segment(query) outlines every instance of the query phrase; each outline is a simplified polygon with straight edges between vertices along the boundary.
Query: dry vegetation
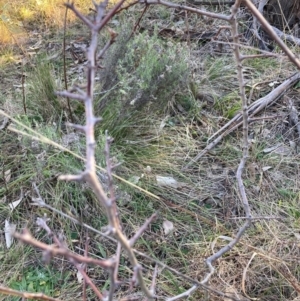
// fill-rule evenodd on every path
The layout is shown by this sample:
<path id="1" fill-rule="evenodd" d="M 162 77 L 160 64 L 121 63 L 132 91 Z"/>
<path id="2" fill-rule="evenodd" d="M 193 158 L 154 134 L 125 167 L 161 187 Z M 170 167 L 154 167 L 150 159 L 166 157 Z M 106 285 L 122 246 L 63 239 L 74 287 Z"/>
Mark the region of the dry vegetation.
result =
<path id="1" fill-rule="evenodd" d="M 150 6 L 143 15 L 144 5 L 136 5 L 115 15 L 107 25 L 119 35 L 100 63 L 102 67 L 96 74 L 94 111 L 104 119 L 96 128 L 96 150 L 97 174 L 105 190 L 109 190 L 110 181 L 101 166 L 105 166 L 105 130 L 114 138 L 110 152 L 114 164 L 122 163 L 115 171 L 115 188 L 120 220 L 126 237 L 132 237 L 151 215 L 158 211 L 158 216 L 143 233 L 134 246 L 138 260 L 143 265 L 146 284 L 150 287 L 155 269 L 155 260 L 173 269 L 159 265 L 155 285 L 156 293 L 162 299 L 183 293 L 194 284 L 191 279 L 201 283 L 208 271 L 205 260 L 233 239 L 245 220 L 245 209 L 240 200 L 236 172 L 243 154 L 243 135 L 242 126 L 231 132 L 197 161 L 187 167 L 188 163 L 211 142 L 210 137 L 242 110 L 235 62 L 230 44 L 230 29 L 224 28 L 217 37 L 219 26 L 226 26 L 226 22 L 163 6 Z M 49 217 L 48 225 L 72 251 L 84 256 L 86 247 L 88 255 L 95 259 L 109 258 L 115 254 L 115 243 L 85 227 L 83 223 L 101 232 L 107 231 L 107 217 L 88 184 L 58 181 L 58 175 L 84 171 L 85 137 L 65 125 L 71 119 L 66 100 L 53 92 L 65 89 L 63 69 L 62 29 L 65 11 L 61 1 L 0 1 L 1 63 L 0 78 L 0 108 L 12 117 L 11 124 L 1 115 L 0 146 L 0 162 L 2 170 L 0 185 L 0 286 L 20 291 L 40 292 L 61 300 L 82 300 L 82 284 L 78 279 L 78 270 L 67 260 L 55 255 L 47 265 L 42 259 L 42 251 L 17 240 L 7 249 L 4 230 L 6 221 L 16 226 L 17 232 L 27 227 L 35 238 L 48 244 L 54 243 L 51 236 L 35 224 L 38 217 Z M 299 130 L 292 113 L 298 115 L 300 85 L 296 82 L 272 103 L 249 120 L 249 154 L 243 176 L 243 181 L 253 217 L 252 223 L 235 246 L 214 263 L 215 271 L 208 284 L 211 289 L 198 288 L 191 296 L 181 299 L 198 300 L 297 300 L 300 291 L 299 258 L 300 235 L 299 182 Z M 297 70 L 275 43 L 269 40 L 273 50 L 269 57 L 258 57 L 242 61 L 248 105 L 269 94 Z M 86 83 L 86 66 L 85 51 L 90 39 L 90 32 L 69 12 L 67 16 L 66 46 L 67 78 L 69 87 Z M 120 256 L 119 278 L 122 282 L 115 294 L 115 300 L 142 300 L 138 287 L 131 289 L 131 282 L 134 272 L 126 252 Z M 250 12 L 243 6 L 238 13 L 243 55 L 253 55 L 262 52 L 245 38 L 250 18 Z M 109 276 L 100 267 L 88 266 L 86 272 L 102 293 L 110 289 Z M 71 104 L 74 121 L 84 125 L 84 106 L 72 100 Z M 230 5 L 203 6 L 208 11 L 230 15 Z M 92 16 L 89 0 L 76 1 L 79 10 Z M 111 35 L 107 29 L 100 33 L 99 48 L 103 47 Z M 48 206 L 42 207 L 33 204 L 39 193 Z M 0 300 L 21 300 L 20 296 L 1 295 Z M 91 288 L 87 286 L 87 301 L 96 298 Z M 288 43 L 297 56 L 300 48 Z M 11 211 L 10 204 L 18 200 L 22 201 Z M 131 295 L 136 299 L 121 299 Z"/>

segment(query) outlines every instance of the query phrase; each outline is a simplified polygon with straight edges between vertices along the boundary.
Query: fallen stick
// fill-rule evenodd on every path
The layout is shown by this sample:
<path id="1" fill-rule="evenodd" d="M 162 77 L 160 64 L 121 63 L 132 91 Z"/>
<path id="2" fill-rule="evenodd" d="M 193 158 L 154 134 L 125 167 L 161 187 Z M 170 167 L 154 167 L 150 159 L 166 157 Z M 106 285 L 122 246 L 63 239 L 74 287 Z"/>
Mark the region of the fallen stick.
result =
<path id="1" fill-rule="evenodd" d="M 258 113 L 263 109 L 270 105 L 279 98 L 291 87 L 300 80 L 300 73 L 298 72 L 289 78 L 285 80 L 285 81 L 266 96 L 259 99 L 253 103 L 248 107 L 249 118 L 252 117 Z M 211 142 L 194 158 L 185 166 L 184 165 L 183 170 L 187 169 L 189 167 L 194 163 L 195 163 L 209 151 L 215 147 L 222 139 L 237 128 L 242 125 L 242 112 L 239 112 L 234 118 L 227 123 L 217 132 L 220 135 Z M 215 133 L 212 137 L 216 137 Z M 208 141 L 212 139 L 213 138 L 209 138 Z"/>

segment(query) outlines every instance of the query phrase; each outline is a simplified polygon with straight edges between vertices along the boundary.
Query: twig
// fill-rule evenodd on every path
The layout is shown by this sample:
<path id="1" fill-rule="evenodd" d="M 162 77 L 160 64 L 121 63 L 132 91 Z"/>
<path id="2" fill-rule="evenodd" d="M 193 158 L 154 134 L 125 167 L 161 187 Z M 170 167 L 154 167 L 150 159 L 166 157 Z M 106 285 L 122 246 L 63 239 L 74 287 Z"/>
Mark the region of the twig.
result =
<path id="1" fill-rule="evenodd" d="M 89 264 L 93 264 L 99 266 L 103 268 L 108 269 L 112 268 L 112 263 L 110 262 L 111 261 L 94 259 L 89 257 L 87 258 L 83 256 L 74 253 L 69 250 L 57 247 L 58 246 L 52 245 L 48 245 L 42 242 L 37 240 L 31 235 L 29 231 L 25 229 L 22 234 L 17 232 L 14 233 L 13 236 L 23 242 L 29 244 L 45 251 L 52 256 L 60 255 L 65 257 L 69 259 L 71 258 L 78 262 Z"/>
<path id="2" fill-rule="evenodd" d="M 300 80 L 300 73 L 297 72 L 273 90 L 267 95 L 259 99 L 253 103 L 248 107 L 249 117 L 254 116 L 266 107 L 270 105 L 279 98 L 293 85 Z M 186 169 L 196 162 L 208 152 L 214 148 L 218 143 L 222 141 L 222 139 L 242 125 L 242 112 L 239 112 L 238 114 L 215 133 L 207 140 L 211 141 L 214 137 L 219 136 L 211 142 L 194 158 L 186 165 L 183 168 L 183 170 Z"/>
<path id="3" fill-rule="evenodd" d="M 62 241 L 57 238 L 57 237 L 49 227 L 46 222 L 46 220 L 42 218 L 38 218 L 37 221 L 38 226 L 45 230 L 48 234 L 51 238 L 52 237 L 55 243 L 60 249 L 65 250 L 66 254 L 65 257 L 75 266 L 82 276 L 85 283 L 87 283 L 92 289 L 100 300 L 104 300 L 103 296 L 87 274 L 86 274 L 85 270 L 80 263 L 71 254 L 70 250 L 67 249 Z M 109 260 L 105 260 L 109 264 L 109 268 L 111 274 L 112 273 L 114 266 L 114 262 Z M 50 252 L 46 252 L 48 256 L 51 255 Z M 83 257 L 89 259 L 85 254 Z M 87 253 L 87 251 L 84 252 Z"/>
<path id="4" fill-rule="evenodd" d="M 239 230 L 235 238 L 231 240 L 229 244 L 228 244 L 212 255 L 208 259 L 207 257 L 206 263 L 209 269 L 209 271 L 202 281 L 201 284 L 206 284 L 214 273 L 215 269 L 212 264 L 224 254 L 232 249 L 239 241 L 248 227 L 250 226 L 252 221 L 251 216 L 250 209 L 243 182 L 242 178 L 242 174 L 248 155 L 248 114 L 247 99 L 245 93 L 245 86 L 244 81 L 242 64 L 241 57 L 239 49 L 239 37 L 238 33 L 237 16 L 236 16 L 242 0 L 237 0 L 231 9 L 232 14 L 230 23 L 231 25 L 232 37 L 236 45 L 234 48 L 234 52 L 237 68 L 238 78 L 240 91 L 240 95 L 242 100 L 243 110 L 243 155 L 240 162 L 237 172 L 237 176 L 238 186 L 240 194 L 244 209 L 246 214 L 247 220 L 244 224 Z"/>
<path id="5" fill-rule="evenodd" d="M 207 16 L 216 19 L 224 20 L 225 21 L 229 21 L 231 17 L 223 14 L 214 13 L 202 10 L 179 4 L 177 4 L 163 0 L 140 0 L 140 3 L 142 3 L 150 5 L 156 5 L 154 4 L 163 5 L 172 8 L 189 11 L 197 14 Z"/>
<path id="6" fill-rule="evenodd" d="M 67 92 L 68 88 L 67 78 L 66 65 L 66 34 L 67 18 L 68 8 L 66 5 L 64 20 L 63 37 L 63 70 L 65 85 L 65 89 Z M 70 104 L 70 100 L 69 97 L 66 97 L 67 101 L 68 109 L 72 123 L 74 123 L 73 113 L 72 112 Z"/>
<path id="7" fill-rule="evenodd" d="M 115 257 L 115 264 L 113 272 L 110 275 L 111 280 L 110 281 L 110 288 L 108 297 L 108 301 L 112 301 L 113 299 L 114 292 L 116 288 L 119 283 L 118 278 L 119 266 L 120 262 L 121 250 L 121 245 L 118 241 Z"/>
<path id="8" fill-rule="evenodd" d="M 45 143 L 51 145 L 56 148 L 66 152 L 79 159 L 82 161 L 86 162 L 86 158 L 83 157 L 79 155 L 65 147 L 51 140 L 45 136 L 32 129 L 3 111 L 3 110 L 0 109 L 0 115 L 4 116 L 8 118 L 15 123 L 34 134 L 29 134 L 27 133 L 17 129 L 12 126 L 8 126 L 7 129 L 13 132 L 29 137 L 34 140 L 40 141 L 41 143 Z M 115 174 L 113 174 L 113 177 L 118 180 L 138 190 L 155 199 L 160 201 L 162 199 L 161 198 L 154 194 L 134 184 Z M 96 168 L 102 172 L 107 173 L 106 169 L 105 169 L 98 165 L 96 165 Z M 95 122 L 99 122 L 99 117 L 98 119 L 96 118 Z"/>
<path id="9" fill-rule="evenodd" d="M 22 64 L 22 76 L 21 74 L 22 78 L 21 82 L 22 84 L 22 100 L 24 112 L 25 116 L 27 113 L 26 99 L 25 92 L 25 81 L 24 66 L 23 61 Z"/>
<path id="10" fill-rule="evenodd" d="M 107 1 L 99 5 L 94 3 L 97 13 L 94 24 L 92 23 L 77 10 L 73 4 L 66 4 L 89 28 L 91 32 L 91 38 L 90 45 L 87 51 L 88 68 L 87 73 L 87 81 L 86 94 L 84 98 L 86 125 L 82 128 L 85 132 L 86 136 L 86 160 L 85 171 L 79 175 L 71 175 L 59 177 L 60 179 L 69 180 L 86 180 L 92 188 L 100 203 L 105 210 L 108 220 L 110 234 L 114 236 L 120 243 L 125 251 L 126 251 L 133 268 L 136 273 L 139 285 L 148 299 L 153 299 L 153 295 L 147 287 L 142 274 L 142 269 L 136 258 L 129 241 L 122 231 L 119 220 L 117 210 L 112 182 L 112 168 L 109 156 L 109 147 L 111 141 L 107 135 L 106 144 L 106 156 L 107 170 L 109 185 L 110 197 L 107 196 L 102 187 L 96 174 L 95 151 L 95 138 L 94 129 L 96 117 L 94 116 L 93 107 L 93 99 L 95 75 L 97 64 L 96 60 L 97 56 L 98 34 L 99 32 L 126 0 L 122 0 L 117 3 L 113 9 L 104 16 L 105 8 L 107 4 Z M 73 95 L 78 99 L 79 95 Z"/>
<path id="11" fill-rule="evenodd" d="M 88 247 L 90 239 L 88 236 L 88 232 L 86 232 L 86 240 L 85 245 L 84 256 L 87 257 L 88 257 Z M 86 295 L 86 282 L 84 279 L 83 284 L 83 295 L 82 297 L 83 301 L 86 301 L 87 300 Z M 84 272 L 86 272 L 86 266 L 84 269 Z"/>
<path id="12" fill-rule="evenodd" d="M 47 301 L 62 301 L 61 299 L 53 298 L 42 293 L 37 293 L 23 292 L 19 291 L 9 288 L 5 287 L 0 285 L 0 293 L 7 295 L 20 297 L 25 300 L 26 299 L 42 300 Z"/>
<path id="13" fill-rule="evenodd" d="M 166 301 L 174 301 L 180 299 L 184 297 L 189 297 L 194 291 L 198 289 L 198 286 L 196 285 L 192 286 L 191 288 L 184 292 L 178 295 L 171 298 L 167 298 Z"/>
<path id="14" fill-rule="evenodd" d="M 222 256 L 233 248 L 239 241 L 248 227 L 250 226 L 251 222 L 250 220 L 247 220 L 244 224 L 239 230 L 234 239 L 232 239 L 230 243 L 225 246 L 208 258 L 207 257 L 206 263 L 209 269 L 209 272 L 201 282 L 201 284 L 207 284 L 210 278 L 213 274 L 215 270 L 215 269 L 212 264 L 213 262 Z"/>
<path id="15" fill-rule="evenodd" d="M 151 285 L 150 290 L 154 296 L 156 294 L 155 292 L 156 280 L 158 273 L 158 266 L 156 263 L 152 278 L 152 282 Z"/>
<path id="16" fill-rule="evenodd" d="M 157 213 L 154 213 L 150 218 L 145 221 L 145 222 L 138 230 L 135 234 L 130 240 L 130 246 L 133 246 L 135 243 L 139 238 L 145 231 L 152 222 L 157 216 Z"/>
<path id="17" fill-rule="evenodd" d="M 136 31 L 136 30 L 140 23 L 142 18 L 149 8 L 149 5 L 146 3 L 144 8 L 140 16 L 136 22 L 136 23 L 129 37 L 129 39 L 131 38 Z"/>
<path id="18" fill-rule="evenodd" d="M 33 203 L 31 204 L 38 206 L 47 208 L 52 211 L 57 213 L 62 216 L 70 220 L 76 224 L 78 224 L 87 229 L 95 233 L 112 241 L 116 243 L 118 242 L 112 237 L 96 229 L 85 223 L 84 223 L 77 219 L 47 204 L 41 197 L 35 183 L 33 183 L 34 188 L 38 195 L 38 198 L 32 198 Z"/>
<path id="19" fill-rule="evenodd" d="M 287 103 L 289 110 L 289 115 L 290 123 L 291 125 L 296 127 L 298 134 L 300 140 L 300 125 L 299 121 L 298 112 L 292 100 L 286 96 L 284 96 L 285 102 Z"/>
<path id="20" fill-rule="evenodd" d="M 260 23 L 265 30 L 284 52 L 288 57 L 292 63 L 294 63 L 297 68 L 300 69 L 300 61 L 280 38 L 276 33 L 273 28 L 267 21 L 255 6 L 250 0 L 243 0 L 246 6 Z"/>
<path id="21" fill-rule="evenodd" d="M 110 39 L 106 44 L 99 54 L 98 54 L 97 58 L 98 60 L 103 58 L 103 57 L 105 53 L 112 44 L 114 43 L 117 36 L 117 33 L 111 29 L 108 29 L 111 38 Z"/>
<path id="22" fill-rule="evenodd" d="M 254 252 L 251 257 L 246 266 L 244 269 L 242 277 L 242 290 L 245 296 L 246 296 L 251 299 L 251 297 L 246 293 L 245 284 L 246 279 L 247 271 L 252 261 L 257 254 L 257 253 Z"/>
<path id="23" fill-rule="evenodd" d="M 251 219 L 250 209 L 247 197 L 245 192 L 245 188 L 242 179 L 242 175 L 248 156 L 249 147 L 248 138 L 248 117 L 249 119 L 248 111 L 247 96 L 246 98 L 245 84 L 243 72 L 242 59 L 239 48 L 238 43 L 239 45 L 238 25 L 236 19 L 239 6 L 240 6 L 241 0 L 236 0 L 235 4 L 232 8 L 232 17 L 231 21 L 233 41 L 238 45 L 234 47 L 234 53 L 237 66 L 238 79 L 240 92 L 240 96 L 242 101 L 242 105 L 243 111 L 242 109 L 243 119 L 243 155 L 238 168 L 236 178 L 237 176 L 238 185 L 246 216 Z"/>
<path id="24" fill-rule="evenodd" d="M 158 260 L 151 257 L 146 254 L 135 249 L 133 249 L 135 253 L 136 254 L 151 261 L 155 263 L 163 269 L 166 269 L 171 272 L 183 279 L 187 280 L 201 288 L 214 293 L 224 298 L 229 296 L 228 295 L 205 284 L 204 284 L 197 280 L 192 278 L 189 276 L 185 274 L 180 272 L 177 270 Z M 240 301 L 240 300 L 236 298 L 232 298 L 232 300 Z"/>

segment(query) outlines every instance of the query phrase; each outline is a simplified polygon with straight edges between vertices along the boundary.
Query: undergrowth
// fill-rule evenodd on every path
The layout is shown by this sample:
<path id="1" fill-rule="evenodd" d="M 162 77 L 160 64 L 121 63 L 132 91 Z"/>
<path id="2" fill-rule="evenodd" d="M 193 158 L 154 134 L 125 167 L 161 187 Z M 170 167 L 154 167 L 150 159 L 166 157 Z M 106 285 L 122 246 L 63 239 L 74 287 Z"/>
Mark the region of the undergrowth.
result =
<path id="1" fill-rule="evenodd" d="M 115 162 L 124 163 L 115 171 L 122 178 L 157 195 L 158 200 L 121 181 L 115 181 L 121 220 L 126 234 L 130 237 L 153 212 L 160 211 L 160 216 L 136 243 L 136 248 L 196 279 L 201 280 L 206 271 L 204 260 L 211 252 L 211 247 L 220 248 L 226 243 L 221 237 L 231 236 L 241 224 L 242 209 L 237 195 L 235 174 L 242 150 L 241 134 L 239 130 L 229 135 L 202 160 L 183 173 L 182 167 L 205 146 L 209 137 L 229 119 L 235 115 L 240 105 L 233 61 L 230 57 L 215 58 L 206 53 L 200 56 L 189 54 L 199 46 L 188 47 L 186 43 L 162 40 L 156 31 L 152 35 L 145 31 L 131 37 L 121 35 L 106 59 L 104 68 L 101 74 L 103 81 L 95 107 L 104 120 L 97 128 L 97 164 L 104 166 L 104 130 L 116 139 L 111 149 Z M 298 152 L 294 149 L 289 153 L 268 152 L 268 148 L 282 142 L 289 149 L 288 141 L 293 140 L 281 127 L 288 122 L 287 114 L 282 114 L 276 120 L 263 119 L 251 125 L 251 146 L 245 181 L 252 210 L 259 218 L 237 246 L 215 264 L 218 270 L 210 284 L 222 291 L 241 294 L 241 276 L 247 265 L 245 291 L 252 298 L 263 300 L 294 300 L 296 294 L 288 273 L 284 274 L 286 264 L 292 275 L 299 279 L 299 209 Z M 69 153 L 50 144 L 39 142 L 6 129 L 0 131 L 1 146 L 0 159 L 2 170 L 0 182 L 0 223 L 3 230 L 7 218 L 20 229 L 26 225 L 42 240 L 49 242 L 47 237 L 34 226 L 36 217 L 46 215 L 50 218 L 53 229 L 64 236 L 69 248 L 82 254 L 89 234 L 79 225 L 45 208 L 38 208 L 32 205 L 32 198 L 36 197 L 31 185 L 36 182 L 43 197 L 51 206 L 105 232 L 106 218 L 88 185 L 77 183 L 67 184 L 56 180 L 61 173 L 77 173 L 83 169 L 83 162 Z M 32 65 L 26 71 L 26 96 L 28 112 L 24 114 L 21 90 L 7 87 L 9 97 L 0 96 L 1 106 L 20 121 L 42 135 L 84 157 L 85 141 L 80 133 L 74 132 L 66 127 L 65 104 L 53 92 L 61 86 L 61 63 L 39 58 L 31 59 Z M 0 276 L 4 284 L 12 288 L 31 291 L 41 291 L 65 300 L 74 300 L 82 290 L 75 272 L 64 260 L 56 258 L 48 268 L 41 260 L 41 252 L 16 242 L 7 250 L 3 234 L 0 241 Z M 267 58 L 246 62 L 248 96 L 256 83 L 281 80 L 279 76 L 287 77 L 293 69 L 283 60 Z M 178 294 L 189 288 L 189 284 L 166 270 L 161 270 L 157 282 L 160 295 Z M 114 252 L 111 242 L 92 233 L 93 239 L 88 250 L 93 256 L 108 257 Z M 99 269 L 89 268 L 88 273 L 99 287 L 108 287 L 106 275 Z M 13 16 L 30 20 L 42 15 L 49 21 L 46 13 L 35 11 L 38 15 L 30 14 L 31 4 L 22 12 L 14 12 Z M 273 88 L 268 83 L 254 88 L 253 100 L 266 94 Z M 158 185 L 157 176 L 175 178 L 178 187 Z M 224 300 L 216 296 L 199 291 L 190 300 Z M 121 257 L 121 277 L 127 278 L 133 273 L 128 267 L 126 257 Z M 165 235 L 162 225 L 166 219 L 175 225 L 172 233 Z M 278 111 L 285 112 L 285 106 L 280 104 L 265 111 L 269 114 Z M 19 198 L 22 191 L 22 202 L 12 212 L 8 205 Z M 160 9 L 158 16 L 172 15 L 173 11 Z M 118 295 L 122 297 L 128 288 L 125 284 L 119 288 Z M 98 174 L 105 187 L 106 176 L 100 169 Z M 142 263 L 151 270 L 154 264 L 146 260 Z M 8 64 L 11 53 L 7 52 L 4 62 Z M 82 111 L 78 110 L 76 117 L 81 120 Z M 2 13 L 14 6 L 14 1 Z M 191 65 L 198 71 L 194 76 Z M 94 295 L 88 290 L 89 298 Z M 120 24 L 116 29 L 122 32 Z"/>

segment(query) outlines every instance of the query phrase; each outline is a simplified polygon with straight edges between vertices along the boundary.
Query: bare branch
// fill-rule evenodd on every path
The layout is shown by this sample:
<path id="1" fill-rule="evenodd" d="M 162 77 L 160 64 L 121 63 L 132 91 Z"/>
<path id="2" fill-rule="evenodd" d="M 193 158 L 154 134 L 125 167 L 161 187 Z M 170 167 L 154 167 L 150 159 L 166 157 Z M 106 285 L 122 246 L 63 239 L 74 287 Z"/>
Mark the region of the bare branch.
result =
<path id="1" fill-rule="evenodd" d="M 147 4 L 145 5 L 157 4 L 166 6 L 172 8 L 177 8 L 177 9 L 189 11 L 197 14 L 210 17 L 216 19 L 224 20 L 225 21 L 229 21 L 231 17 L 226 15 L 214 13 L 202 10 L 179 4 L 177 4 L 163 0 L 140 0 L 140 3 Z"/>
<path id="2" fill-rule="evenodd" d="M 244 224 L 239 230 L 236 236 L 230 243 L 225 246 L 208 258 L 207 257 L 206 263 L 209 269 L 209 271 L 201 283 L 206 284 L 214 273 L 215 269 L 212 264 L 216 260 L 224 254 L 232 249 L 239 241 L 246 230 L 252 223 L 250 209 L 243 182 L 242 177 L 242 173 L 244 169 L 245 164 L 248 157 L 248 111 L 247 100 L 245 92 L 245 84 L 243 75 L 242 62 L 240 53 L 239 48 L 239 42 L 238 27 L 236 19 L 237 12 L 240 6 L 241 0 L 237 0 L 231 9 L 232 13 L 232 17 L 230 21 L 233 40 L 236 46 L 234 48 L 234 53 L 237 66 L 238 79 L 239 83 L 240 93 L 243 109 L 243 155 L 240 162 L 237 172 L 237 178 L 240 195 L 243 205 L 246 214 L 247 220 Z"/>
<path id="3" fill-rule="evenodd" d="M 115 264 L 113 272 L 110 275 L 110 288 L 108 297 L 108 301 L 112 301 L 113 299 L 114 292 L 116 288 L 119 283 L 118 278 L 119 267 L 121 252 L 121 245 L 122 244 L 118 243 L 115 257 Z"/>
<path id="4" fill-rule="evenodd" d="M 155 290 L 156 280 L 158 273 L 158 266 L 156 263 L 154 271 L 152 278 L 152 282 L 151 285 L 150 290 L 154 296 L 155 294 Z"/>
<path id="5" fill-rule="evenodd" d="M 86 239 L 84 252 L 84 256 L 87 257 L 88 257 L 88 247 L 90 239 L 88 236 L 88 232 L 86 232 Z M 83 284 L 83 292 L 82 297 L 83 301 L 86 301 L 87 300 L 86 291 L 86 285 L 87 283 L 84 279 Z M 84 268 L 84 272 L 86 272 L 86 265 Z"/>
<path id="6" fill-rule="evenodd" d="M 230 243 L 225 246 L 208 258 L 206 260 L 206 264 L 207 264 L 209 268 L 209 272 L 201 282 L 201 284 L 207 284 L 210 278 L 213 274 L 215 270 L 215 269 L 212 264 L 214 261 L 218 259 L 233 248 L 239 241 L 248 227 L 250 226 L 251 222 L 252 221 L 248 219 L 244 224 L 239 230 L 234 239 L 232 239 Z"/>
<path id="7" fill-rule="evenodd" d="M 103 268 L 107 269 L 111 269 L 113 265 L 112 261 L 106 260 L 99 260 L 88 257 L 88 258 L 85 257 L 74 253 L 69 250 L 60 248 L 54 245 L 48 245 L 42 242 L 37 240 L 31 235 L 29 231 L 25 229 L 23 233 L 22 234 L 18 233 L 17 232 L 13 234 L 13 236 L 23 242 L 31 245 L 41 249 L 45 251 L 53 256 L 60 255 L 68 258 L 68 259 L 72 258 L 74 260 L 78 262 L 89 264 L 97 265 Z"/>
<path id="8" fill-rule="evenodd" d="M 0 293 L 6 295 L 21 297 L 25 300 L 26 299 L 40 300 L 49 301 L 61 301 L 61 299 L 53 298 L 42 293 L 38 293 L 22 292 L 9 288 L 5 287 L 0 285 Z"/>
<path id="9" fill-rule="evenodd" d="M 83 174 L 79 175 L 61 175 L 57 178 L 60 180 L 69 181 L 75 181 L 79 182 L 83 180 L 84 178 Z"/>
<path id="10" fill-rule="evenodd" d="M 300 61 L 295 55 L 288 47 L 280 38 L 276 33 L 273 28 L 262 15 L 252 2 L 249 0 L 243 0 L 244 3 L 254 16 L 255 16 L 262 26 L 274 40 L 278 45 L 285 53 L 287 55 L 291 62 L 293 62 L 298 69 L 300 69 Z"/>
<path id="11" fill-rule="evenodd" d="M 63 96 L 61 97 L 71 98 L 84 102 L 85 100 L 85 95 L 82 95 L 73 93 L 66 91 L 60 91 L 56 92 L 56 95 Z"/>
<path id="12" fill-rule="evenodd" d="M 107 135 L 106 149 L 105 150 L 106 154 L 107 172 L 109 179 L 109 185 L 110 197 L 107 196 L 96 174 L 95 149 L 96 144 L 95 139 L 94 127 L 96 118 L 93 111 L 93 96 L 95 81 L 95 75 L 97 64 L 96 57 L 98 42 L 98 33 L 122 5 L 125 0 L 120 0 L 115 6 L 103 19 L 105 9 L 107 2 L 105 2 L 99 5 L 95 5 L 97 12 L 95 23 L 93 25 L 75 9 L 74 6 L 70 6 L 77 16 L 85 22 L 89 27 L 91 31 L 91 38 L 90 45 L 87 52 L 88 67 L 87 70 L 87 81 L 86 92 L 84 100 L 86 122 L 85 126 L 86 138 L 86 164 L 84 173 L 82 174 L 82 178 L 87 181 L 92 188 L 100 203 L 105 209 L 109 224 L 110 234 L 114 235 L 120 243 L 123 248 L 127 253 L 134 270 L 136 271 L 138 282 L 142 290 L 148 299 L 153 299 L 153 295 L 146 286 L 142 273 L 142 269 L 136 258 L 129 241 L 122 231 L 118 216 L 113 187 L 112 182 L 112 168 L 109 156 L 109 148 L 111 140 Z M 59 179 L 72 179 L 79 180 L 81 176 L 64 176 Z M 111 41 L 113 41 L 116 36 L 114 32 L 111 32 Z M 110 41 L 107 45 L 111 45 Z"/>
<path id="13" fill-rule="evenodd" d="M 85 126 L 80 125 L 71 123 L 66 123 L 66 127 L 67 126 L 71 127 L 81 132 L 85 133 L 86 129 Z"/>
<path id="14" fill-rule="evenodd" d="M 189 297 L 194 291 L 198 289 L 198 286 L 196 285 L 192 286 L 191 288 L 184 292 L 178 295 L 171 298 L 167 298 L 166 301 L 174 301 L 185 297 Z"/>
<path id="15" fill-rule="evenodd" d="M 249 116 L 252 117 L 258 113 L 266 107 L 270 105 L 274 102 L 285 93 L 287 89 L 288 89 L 300 80 L 300 73 L 298 72 L 287 79 L 281 84 L 273 90 L 267 95 L 257 100 L 248 107 Z M 235 130 L 243 124 L 242 118 L 243 114 L 240 112 L 220 129 L 209 138 L 208 141 L 212 140 L 202 151 L 185 166 L 184 165 L 183 170 L 186 169 L 195 163 L 208 152 L 214 148 L 219 142 L 221 142 L 224 137 Z M 217 136 L 219 136 L 213 140 L 212 139 Z"/>
<path id="16" fill-rule="evenodd" d="M 139 238 L 145 231 L 152 221 L 157 217 L 157 213 L 154 213 L 150 218 L 145 221 L 145 222 L 139 229 L 135 234 L 130 240 L 130 246 L 133 246 L 135 243 Z"/>
<path id="17" fill-rule="evenodd" d="M 109 48 L 115 41 L 116 38 L 118 34 L 114 31 L 112 29 L 108 29 L 109 32 L 111 37 L 110 39 L 103 48 L 100 52 L 97 57 L 97 59 L 102 59 L 105 53 Z"/>
<path id="18" fill-rule="evenodd" d="M 74 14 L 86 24 L 89 28 L 93 28 L 94 26 L 94 24 L 86 17 L 80 13 L 74 5 L 74 3 L 65 3 L 65 6 L 74 12 Z"/>

